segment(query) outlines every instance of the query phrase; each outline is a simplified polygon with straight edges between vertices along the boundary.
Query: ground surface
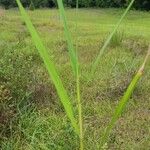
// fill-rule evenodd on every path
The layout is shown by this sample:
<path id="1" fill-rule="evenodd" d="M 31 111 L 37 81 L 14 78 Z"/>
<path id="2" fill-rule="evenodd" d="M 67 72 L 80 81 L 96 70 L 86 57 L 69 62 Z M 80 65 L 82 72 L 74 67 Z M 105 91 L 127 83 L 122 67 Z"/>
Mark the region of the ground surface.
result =
<path id="1" fill-rule="evenodd" d="M 73 150 L 78 149 L 79 145 L 77 136 L 74 133 L 66 116 L 57 96 L 55 89 L 49 78 L 42 62 L 32 42 L 29 34 L 24 23 L 21 19 L 19 12 L 15 10 L 11 10 L 5 11 L 1 10 L 0 15 L 0 89 L 1 111 L 0 119 L 1 127 L 1 150 Z M 80 9 L 77 21 L 79 31 L 75 32 L 76 24 L 75 10 L 67 10 L 67 15 L 69 22 L 69 27 L 75 42 L 78 35 L 78 51 L 82 74 L 81 79 L 81 89 L 84 119 L 85 149 L 90 150 L 94 150 L 99 149 L 100 140 L 104 130 L 107 125 L 120 98 L 124 92 L 141 63 L 146 53 L 150 39 L 150 12 L 145 12 L 131 11 L 123 22 L 118 31 L 115 35 L 99 64 L 92 82 L 88 82 L 88 78 L 92 62 L 96 57 L 107 36 L 112 30 L 115 24 L 124 10 L 110 9 Z M 149 129 L 150 119 L 150 62 L 146 69 L 145 74 L 139 83 L 123 114 L 117 123 L 111 135 L 106 149 L 113 150 L 148 150 L 150 146 L 149 142 L 150 128 Z M 54 10 L 37 10 L 33 12 L 29 12 L 30 16 L 44 43 L 48 49 L 50 55 L 57 67 L 59 73 L 75 107 L 75 80 L 71 70 L 67 50 L 67 45 L 64 38 L 63 29 L 62 25 L 60 21 L 58 11 Z"/>

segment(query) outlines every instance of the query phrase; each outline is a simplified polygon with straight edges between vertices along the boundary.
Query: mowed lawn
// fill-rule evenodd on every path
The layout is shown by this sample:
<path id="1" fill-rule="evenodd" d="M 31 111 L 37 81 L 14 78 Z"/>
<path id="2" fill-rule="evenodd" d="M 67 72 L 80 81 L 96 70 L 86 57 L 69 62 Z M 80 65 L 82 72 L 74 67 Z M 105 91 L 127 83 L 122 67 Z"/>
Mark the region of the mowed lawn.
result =
<path id="1" fill-rule="evenodd" d="M 6 101 L 1 100 L 2 116 L 0 121 L 1 125 L 0 145 L 2 150 L 74 150 L 79 149 L 79 139 L 75 134 L 66 115 L 55 90 L 54 86 L 49 77 L 42 61 L 38 54 L 37 50 L 33 44 L 24 22 L 22 20 L 19 11 L 12 9 L 13 10 L 0 11 L 0 92 L 3 92 L 5 87 L 10 92 Z M 122 23 L 100 61 L 93 78 L 90 82 L 89 80 L 91 65 L 98 54 L 107 37 L 113 29 L 118 20 L 124 11 L 123 9 L 79 9 L 77 17 L 75 9 L 66 9 L 69 27 L 75 47 L 77 45 L 81 71 L 81 90 L 84 126 L 84 140 L 85 150 L 99 150 L 100 141 L 104 131 L 109 122 L 117 104 L 142 62 L 147 52 L 148 46 L 150 43 L 150 12 L 130 11 Z M 124 112 L 119 120 L 110 136 L 109 141 L 106 145 L 105 149 L 114 150 L 148 150 L 150 146 L 150 61 L 146 68 L 145 73 L 135 90 Z M 76 87 L 75 78 L 72 72 L 67 49 L 67 44 L 64 35 L 63 27 L 60 19 L 58 10 L 54 9 L 40 9 L 42 10 L 28 11 L 33 23 L 49 52 L 51 58 L 55 64 L 65 87 L 66 88 L 74 106 L 74 110 L 77 115 L 76 100 Z"/>

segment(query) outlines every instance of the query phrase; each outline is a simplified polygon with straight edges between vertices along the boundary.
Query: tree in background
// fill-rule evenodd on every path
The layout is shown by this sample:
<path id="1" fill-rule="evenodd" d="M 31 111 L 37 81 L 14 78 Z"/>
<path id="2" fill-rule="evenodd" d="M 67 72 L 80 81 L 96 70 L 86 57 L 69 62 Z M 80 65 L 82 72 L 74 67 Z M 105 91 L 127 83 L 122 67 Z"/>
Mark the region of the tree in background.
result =
<path id="1" fill-rule="evenodd" d="M 136 0 L 134 6 L 136 9 L 146 10 L 150 10 L 150 0 Z"/>
<path id="2" fill-rule="evenodd" d="M 123 7 L 127 6 L 127 4 L 132 0 L 79 0 L 79 7 L 100 7 L 104 8 L 113 7 Z M 35 8 L 46 7 L 51 7 L 49 8 L 56 7 L 57 7 L 57 0 L 32 0 L 33 4 L 34 4 Z M 150 0 L 135 0 L 133 7 L 136 9 L 146 10 L 150 10 Z M 11 7 L 16 7 L 16 0 L 0 0 L 0 5 L 4 6 L 7 9 Z M 64 3 L 66 7 L 75 7 L 76 5 L 76 0 L 63 0 Z M 22 3 L 24 7 L 29 7 L 31 3 L 31 1 L 29 0 L 21 0 Z"/>
<path id="3" fill-rule="evenodd" d="M 0 0 L 0 5 L 1 5 L 6 9 L 8 9 L 10 7 L 11 3 L 11 1 L 9 0 Z"/>
<path id="4" fill-rule="evenodd" d="M 56 6 L 56 0 L 33 0 L 34 5 L 36 8 L 45 7 L 51 7 L 49 8 L 54 7 Z"/>

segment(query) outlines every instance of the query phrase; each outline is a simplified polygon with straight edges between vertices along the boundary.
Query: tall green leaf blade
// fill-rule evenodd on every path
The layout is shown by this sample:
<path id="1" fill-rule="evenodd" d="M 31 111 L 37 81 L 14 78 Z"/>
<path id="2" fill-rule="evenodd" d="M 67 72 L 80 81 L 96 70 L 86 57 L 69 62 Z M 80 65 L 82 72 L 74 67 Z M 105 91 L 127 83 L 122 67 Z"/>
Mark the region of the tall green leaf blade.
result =
<path id="1" fill-rule="evenodd" d="M 74 116 L 72 106 L 69 100 L 69 98 L 60 78 L 57 72 L 53 63 L 50 59 L 48 55 L 48 53 L 41 40 L 32 23 L 27 14 L 20 1 L 21 0 L 16 0 L 16 1 L 18 5 L 23 18 L 32 37 L 32 39 L 35 45 L 38 50 L 40 55 L 42 58 L 50 76 L 52 80 L 53 81 L 56 88 L 57 92 L 64 107 L 67 115 L 71 122 L 73 127 L 74 127 L 76 133 L 79 134 L 79 131 L 78 126 L 76 122 L 76 120 Z"/>
<path id="2" fill-rule="evenodd" d="M 99 62 L 101 57 L 109 44 L 113 36 L 116 32 L 118 28 L 122 22 L 125 17 L 132 6 L 135 0 L 131 0 L 131 1 L 124 13 L 121 17 L 117 24 L 116 23 L 115 27 L 112 32 L 108 37 L 106 41 L 100 51 L 97 57 L 92 65 L 92 68 L 91 75 L 92 77 L 94 73 Z"/>
<path id="3" fill-rule="evenodd" d="M 119 103 L 111 120 L 110 123 L 106 129 L 103 137 L 102 138 L 101 145 L 100 145 L 101 147 L 104 146 L 104 145 L 106 142 L 110 134 L 110 133 L 112 130 L 115 124 L 122 112 L 122 111 L 125 107 L 131 95 L 135 88 L 137 83 L 141 76 L 141 74 L 137 74 L 132 81 L 127 90 L 124 96 Z"/>
<path id="4" fill-rule="evenodd" d="M 142 65 L 137 73 L 134 77 L 127 89 L 123 97 L 120 101 L 117 107 L 116 108 L 116 109 L 109 124 L 106 129 L 102 138 L 101 145 L 99 146 L 103 147 L 107 140 L 116 122 L 120 116 L 128 102 L 130 97 L 134 90 L 138 82 L 142 76 L 144 71 L 145 66 L 150 56 L 150 46 L 149 49 L 144 61 Z"/>
<path id="5" fill-rule="evenodd" d="M 78 61 L 77 58 L 73 44 L 70 32 L 69 33 L 69 28 L 67 23 L 67 19 L 65 13 L 64 6 L 62 0 L 57 0 L 58 5 L 61 18 L 63 22 L 64 29 L 65 35 L 67 41 L 68 49 L 69 53 L 72 66 L 74 72 L 76 75 L 78 65 Z"/>

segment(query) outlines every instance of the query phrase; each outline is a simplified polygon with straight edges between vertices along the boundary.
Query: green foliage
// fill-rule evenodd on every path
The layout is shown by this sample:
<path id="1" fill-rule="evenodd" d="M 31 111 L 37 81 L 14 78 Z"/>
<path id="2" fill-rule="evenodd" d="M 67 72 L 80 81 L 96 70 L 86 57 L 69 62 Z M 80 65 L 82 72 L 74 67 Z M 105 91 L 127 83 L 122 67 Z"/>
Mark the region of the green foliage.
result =
<path id="1" fill-rule="evenodd" d="M 101 7 L 105 8 L 112 7 L 123 7 L 127 6 L 130 2 L 130 0 L 79 0 L 79 7 Z M 36 8 L 43 7 L 56 7 L 57 5 L 56 0 L 33 0 L 34 5 Z M 148 0 L 136 0 L 135 5 L 134 3 L 134 8 L 144 10 L 150 10 L 150 1 Z M 0 5 L 4 6 L 6 8 L 12 7 L 16 6 L 15 0 L 0 0 Z M 65 6 L 70 7 L 76 7 L 76 0 L 63 0 Z M 24 7 L 29 7 L 30 3 L 30 0 L 21 0 L 22 3 Z"/>

